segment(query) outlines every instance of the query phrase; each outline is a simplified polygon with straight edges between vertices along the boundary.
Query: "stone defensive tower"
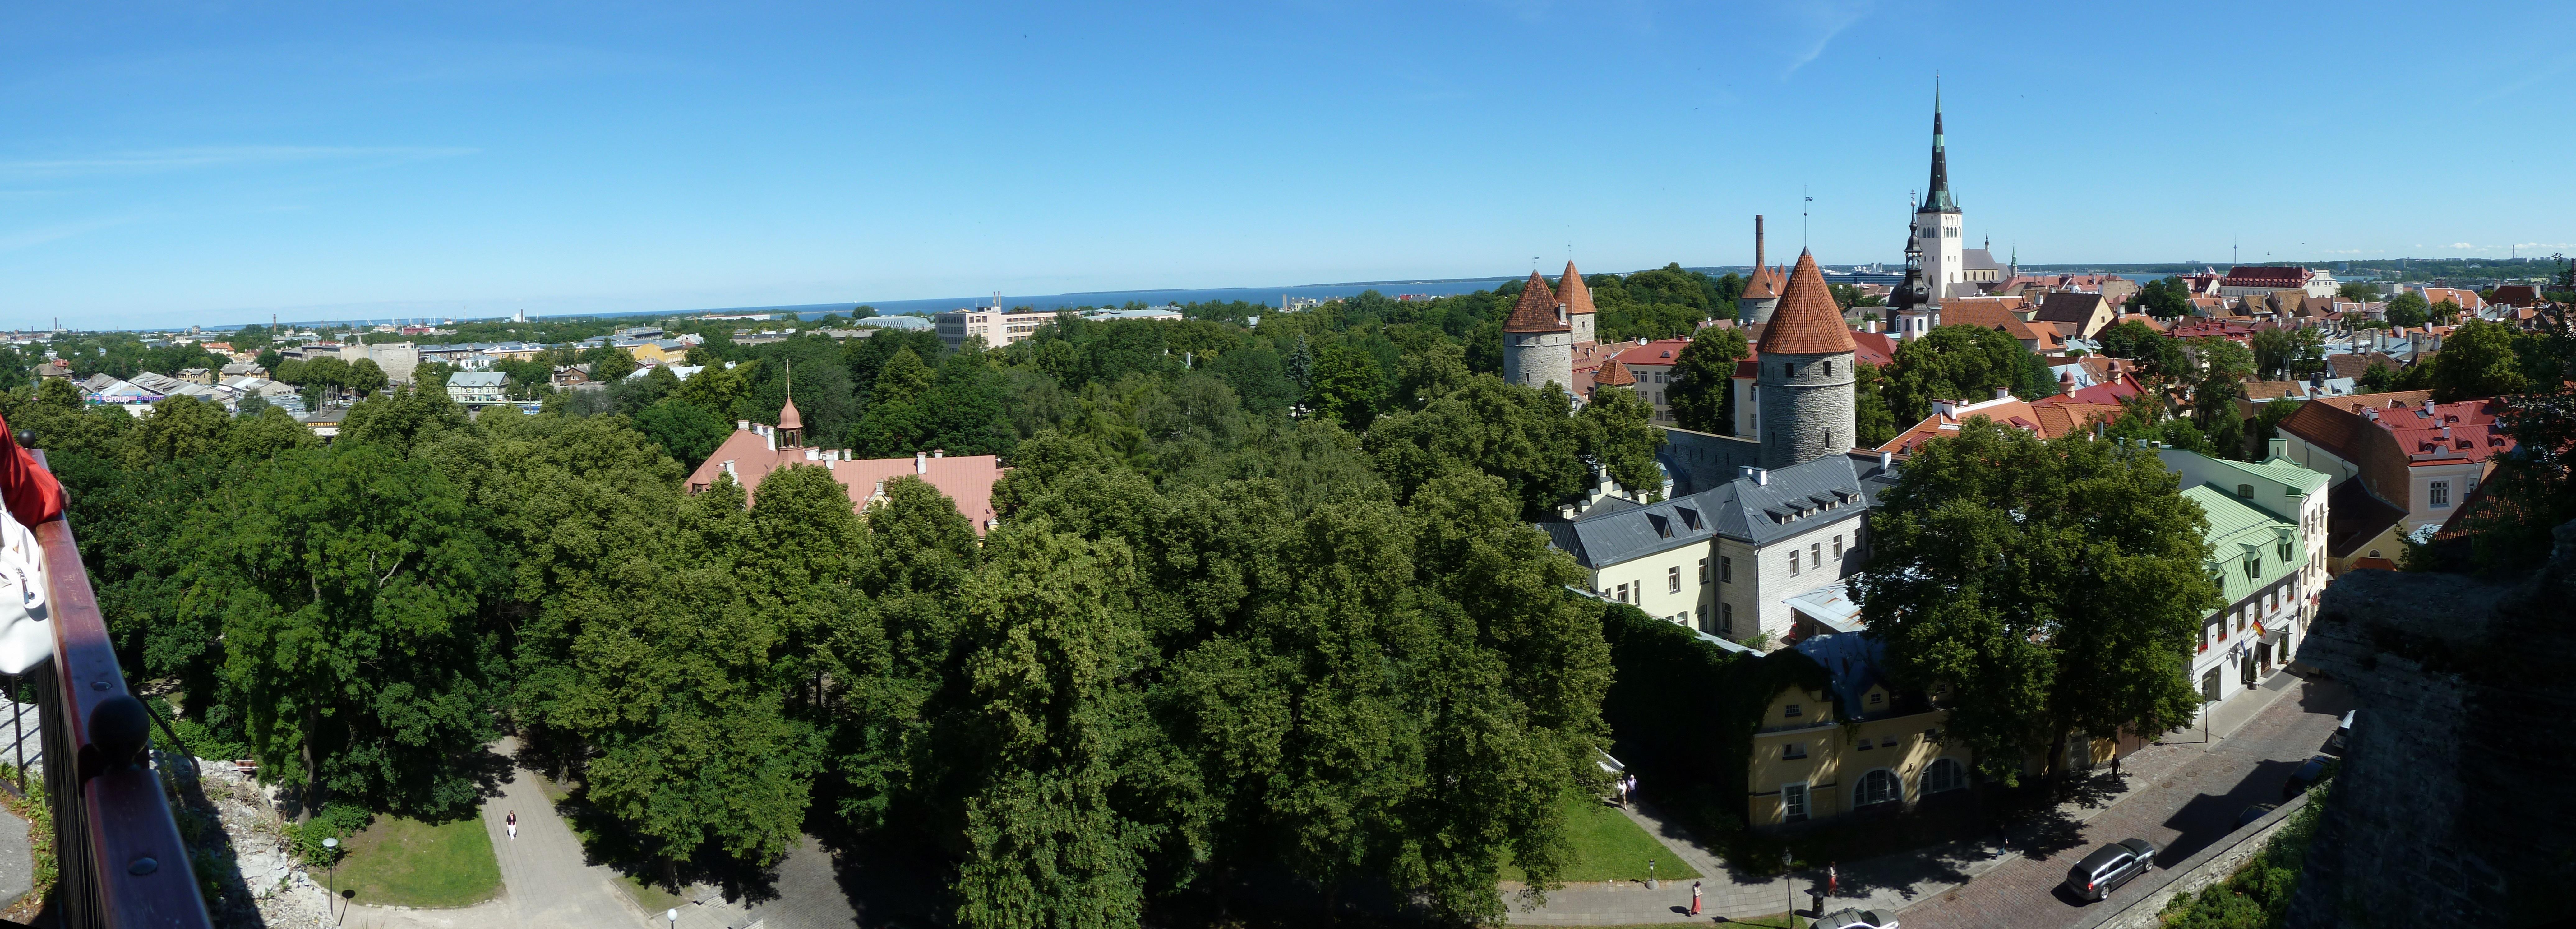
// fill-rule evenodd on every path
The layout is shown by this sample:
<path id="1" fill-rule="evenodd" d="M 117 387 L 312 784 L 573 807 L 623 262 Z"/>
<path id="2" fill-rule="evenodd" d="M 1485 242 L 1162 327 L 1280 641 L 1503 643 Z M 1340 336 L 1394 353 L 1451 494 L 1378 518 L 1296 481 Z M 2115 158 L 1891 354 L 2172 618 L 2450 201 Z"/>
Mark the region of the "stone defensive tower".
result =
<path id="1" fill-rule="evenodd" d="M 1756 249 L 1754 269 L 1738 299 L 1738 318 L 1741 323 L 1768 323 L 1776 311 L 1785 282 L 1779 272 L 1767 265 L 1764 240 L 1764 217 L 1758 213 L 1755 218 L 1755 243 Z"/>
<path id="2" fill-rule="evenodd" d="M 1577 345 L 1594 342 L 1596 338 L 1595 324 L 1596 311 L 1588 289 L 1574 263 L 1570 259 L 1557 286 L 1557 298 L 1565 307 L 1571 329 L 1571 342 Z"/>
<path id="3" fill-rule="evenodd" d="M 1538 389 L 1552 381 L 1571 394 L 1574 386 L 1572 372 L 1573 323 L 1567 308 L 1538 273 L 1532 272 L 1516 305 L 1504 324 L 1504 380 Z M 1582 288 L 1579 277 L 1573 279 L 1575 288 Z"/>
<path id="4" fill-rule="evenodd" d="M 1757 385 L 1760 455 L 1763 468 L 1781 468 L 1853 449 L 1856 438 L 1854 383 L 1856 346 L 1813 256 L 1803 250 L 1790 274 L 1786 289 L 1759 345 Z"/>

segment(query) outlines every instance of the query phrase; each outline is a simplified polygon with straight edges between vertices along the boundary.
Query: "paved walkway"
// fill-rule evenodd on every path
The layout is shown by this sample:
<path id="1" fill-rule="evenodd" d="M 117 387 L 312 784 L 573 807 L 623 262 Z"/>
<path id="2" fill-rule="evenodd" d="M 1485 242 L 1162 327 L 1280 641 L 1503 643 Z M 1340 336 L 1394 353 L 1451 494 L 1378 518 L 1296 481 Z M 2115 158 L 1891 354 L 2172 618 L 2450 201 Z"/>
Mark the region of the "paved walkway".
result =
<path id="1" fill-rule="evenodd" d="M 498 899 L 469 908 L 442 910 L 406 910 L 350 905 L 343 925 L 390 929 L 464 929 L 468 927 L 521 927 L 527 929 L 663 926 L 660 913 L 646 915 L 619 883 L 620 877 L 607 866 L 588 866 L 581 843 L 545 796 L 536 773 L 514 766 L 500 793 L 485 800 L 482 819 L 495 850 L 503 880 L 503 893 Z M 506 833 L 505 818 L 514 809 L 519 817 L 519 836 L 514 842 Z M 516 756 L 516 739 L 505 739 L 491 748 L 505 757 Z"/>

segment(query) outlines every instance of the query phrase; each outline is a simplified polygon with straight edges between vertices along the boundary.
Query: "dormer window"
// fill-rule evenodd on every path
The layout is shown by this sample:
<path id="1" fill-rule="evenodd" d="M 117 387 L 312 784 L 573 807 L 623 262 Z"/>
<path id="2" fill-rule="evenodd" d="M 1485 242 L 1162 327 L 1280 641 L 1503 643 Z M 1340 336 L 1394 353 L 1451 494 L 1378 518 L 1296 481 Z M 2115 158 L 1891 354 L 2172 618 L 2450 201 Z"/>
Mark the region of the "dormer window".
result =
<path id="1" fill-rule="evenodd" d="M 1802 705 L 1798 704 L 1789 704 L 1784 707 L 1783 714 L 1785 718 L 1796 718 L 1802 716 Z"/>

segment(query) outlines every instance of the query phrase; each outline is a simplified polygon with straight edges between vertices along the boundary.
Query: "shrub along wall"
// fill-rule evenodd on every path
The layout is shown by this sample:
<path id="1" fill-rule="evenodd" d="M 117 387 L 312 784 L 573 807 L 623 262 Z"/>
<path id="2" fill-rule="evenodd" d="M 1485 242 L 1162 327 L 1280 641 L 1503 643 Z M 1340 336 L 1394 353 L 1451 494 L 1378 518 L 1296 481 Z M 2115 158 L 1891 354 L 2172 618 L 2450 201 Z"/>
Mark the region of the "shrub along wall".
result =
<path id="1" fill-rule="evenodd" d="M 1820 691 L 1829 685 L 1829 676 L 1815 661 L 1787 648 L 1760 656 L 1732 652 L 1704 640 L 1685 627 L 1648 616 L 1632 605 L 1610 604 L 1602 621 L 1616 676 L 1603 704 L 1603 715 L 1613 729 L 1616 753 L 1638 776 L 1642 790 L 1709 841 L 1741 831 L 1750 738 L 1772 696 L 1789 685 Z"/>

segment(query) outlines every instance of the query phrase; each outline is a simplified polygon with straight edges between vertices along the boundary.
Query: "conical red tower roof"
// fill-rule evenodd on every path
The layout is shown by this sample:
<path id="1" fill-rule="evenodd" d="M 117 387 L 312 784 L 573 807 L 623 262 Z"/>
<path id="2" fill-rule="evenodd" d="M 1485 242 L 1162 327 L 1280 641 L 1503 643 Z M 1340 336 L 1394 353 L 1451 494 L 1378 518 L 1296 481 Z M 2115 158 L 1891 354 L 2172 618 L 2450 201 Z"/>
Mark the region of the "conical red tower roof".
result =
<path id="1" fill-rule="evenodd" d="M 1574 263 L 1570 259 L 1558 285 L 1558 294 L 1569 315 L 1595 313 L 1595 308 L 1588 289 Z"/>
<path id="2" fill-rule="evenodd" d="M 1614 358 L 1603 361 L 1597 370 L 1593 382 L 1595 386 L 1629 386 L 1637 382 L 1632 372 Z"/>
<path id="3" fill-rule="evenodd" d="M 1809 252 L 1803 251 L 1790 274 L 1788 284 L 1757 349 L 1763 354 L 1797 354 L 1814 355 L 1856 352 L 1856 346 L 1818 266 Z"/>
<path id="4" fill-rule="evenodd" d="M 1543 278 L 1533 270 L 1518 301 L 1503 327 L 1505 332 L 1551 332 L 1572 330 L 1570 323 L 1559 311 L 1560 303 Z"/>

